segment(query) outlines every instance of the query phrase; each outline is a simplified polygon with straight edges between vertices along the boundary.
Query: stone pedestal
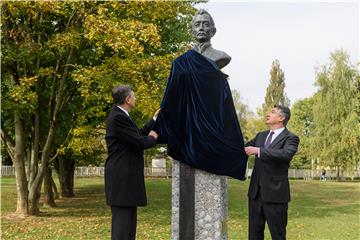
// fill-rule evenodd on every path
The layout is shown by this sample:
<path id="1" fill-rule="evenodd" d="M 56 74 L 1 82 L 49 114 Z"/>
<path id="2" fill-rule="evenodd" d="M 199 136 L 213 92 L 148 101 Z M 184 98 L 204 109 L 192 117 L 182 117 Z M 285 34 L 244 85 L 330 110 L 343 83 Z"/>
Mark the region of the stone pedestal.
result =
<path id="1" fill-rule="evenodd" d="M 227 223 L 228 209 L 227 186 L 227 178 L 224 176 L 220 176 L 192 168 L 175 160 L 174 159 L 172 174 L 172 239 L 177 240 L 223 240 L 227 239 Z"/>

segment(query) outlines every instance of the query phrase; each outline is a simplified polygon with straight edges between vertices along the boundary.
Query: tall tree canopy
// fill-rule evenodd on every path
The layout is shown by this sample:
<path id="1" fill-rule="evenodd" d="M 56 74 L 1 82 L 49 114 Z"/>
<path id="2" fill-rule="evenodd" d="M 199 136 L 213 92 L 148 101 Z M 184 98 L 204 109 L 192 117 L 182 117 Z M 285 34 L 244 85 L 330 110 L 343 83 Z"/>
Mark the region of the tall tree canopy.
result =
<path id="1" fill-rule="evenodd" d="M 112 102 L 110 94 L 112 88 L 119 84 L 132 84 L 137 95 L 138 105 L 133 117 L 139 122 L 150 116 L 158 107 L 172 59 L 187 48 L 191 40 L 189 30 L 192 16 L 195 11 L 193 5 L 195 1 L 179 2 L 162 1 L 146 2 L 131 1 L 121 2 L 114 1 L 100 2 L 87 1 L 75 2 L 48 2 L 21 1 L 17 2 L 4 2 L 1 7 L 2 15 L 2 66 L 1 70 L 2 92 L 2 114 L 1 137 L 14 164 L 16 171 L 18 198 L 17 212 L 25 214 L 36 214 L 39 210 L 38 204 L 41 184 L 48 171 L 49 163 L 59 154 L 69 153 L 78 156 L 90 156 L 102 148 L 100 138 L 104 132 L 103 127 L 104 120 Z M 29 175 L 25 175 L 25 160 L 29 163 Z M 39 162 L 42 168 L 37 168 Z"/>
<path id="2" fill-rule="evenodd" d="M 290 103 L 290 102 L 285 92 L 285 76 L 283 71 L 280 67 L 280 63 L 277 59 L 273 61 L 270 72 L 270 82 L 267 88 L 265 98 L 265 102 L 263 105 L 263 109 L 264 113 L 267 113 L 274 105 L 278 104 L 289 107 Z"/>
<path id="3" fill-rule="evenodd" d="M 340 169 L 345 169 L 352 168 L 358 164 L 360 159 L 360 126 L 359 103 L 359 70 L 349 62 L 349 56 L 343 50 L 338 50 L 331 54 L 331 63 L 323 67 L 317 72 L 316 83 L 319 89 L 314 100 L 313 112 L 315 128 L 314 135 L 311 140 L 313 148 L 311 152 L 314 158 L 319 160 L 319 163 L 323 166 L 337 167 L 339 177 Z"/>
<path id="4" fill-rule="evenodd" d="M 298 151 L 294 158 L 291 162 L 291 168 L 311 168 L 312 155 L 310 154 L 311 144 L 311 140 L 310 140 L 314 133 L 314 126 L 313 107 L 315 96 L 303 99 L 296 101 L 292 107 L 291 112 L 291 119 L 288 125 L 289 130 L 295 133 L 301 140 L 299 146 Z"/>

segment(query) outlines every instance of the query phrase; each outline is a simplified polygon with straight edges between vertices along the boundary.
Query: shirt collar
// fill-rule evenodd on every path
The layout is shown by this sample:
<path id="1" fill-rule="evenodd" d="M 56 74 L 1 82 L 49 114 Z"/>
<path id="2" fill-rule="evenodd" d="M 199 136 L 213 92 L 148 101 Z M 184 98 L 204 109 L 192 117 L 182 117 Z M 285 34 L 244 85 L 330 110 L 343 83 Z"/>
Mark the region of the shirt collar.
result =
<path id="1" fill-rule="evenodd" d="M 125 109 L 120 106 L 117 105 L 117 107 L 121 109 L 128 117 L 129 115 L 129 114 Z"/>
<path id="2" fill-rule="evenodd" d="M 273 131 L 274 133 L 274 137 L 279 135 L 284 129 L 285 131 L 285 127 L 281 128 L 280 128 L 273 130 L 270 130 L 271 133 Z"/>

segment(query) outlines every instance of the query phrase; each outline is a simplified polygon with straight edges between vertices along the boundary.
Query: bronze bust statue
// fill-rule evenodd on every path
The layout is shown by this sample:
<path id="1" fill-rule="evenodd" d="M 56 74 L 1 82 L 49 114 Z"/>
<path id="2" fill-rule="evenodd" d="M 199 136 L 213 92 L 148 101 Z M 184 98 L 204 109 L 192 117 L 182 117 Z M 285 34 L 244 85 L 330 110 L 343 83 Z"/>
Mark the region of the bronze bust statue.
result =
<path id="1" fill-rule="evenodd" d="M 192 23 L 192 32 L 193 36 L 197 43 L 195 45 L 193 49 L 199 53 L 215 62 L 218 66 L 221 69 L 227 65 L 231 61 L 231 57 L 226 53 L 222 51 L 215 49 L 211 46 L 210 39 L 215 35 L 216 31 L 215 25 L 213 20 L 210 14 L 205 10 L 201 9 L 196 12 L 193 18 Z"/>

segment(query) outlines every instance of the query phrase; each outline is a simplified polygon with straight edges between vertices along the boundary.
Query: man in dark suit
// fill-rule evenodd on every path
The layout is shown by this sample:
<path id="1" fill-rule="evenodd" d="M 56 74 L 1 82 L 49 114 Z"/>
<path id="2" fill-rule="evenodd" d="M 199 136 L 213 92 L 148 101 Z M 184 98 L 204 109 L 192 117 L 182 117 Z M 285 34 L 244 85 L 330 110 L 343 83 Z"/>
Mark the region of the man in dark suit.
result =
<path id="1" fill-rule="evenodd" d="M 267 222 L 273 240 L 286 239 L 286 232 L 288 203 L 290 200 L 290 191 L 288 177 L 288 172 L 289 164 L 295 154 L 296 154 L 299 142 L 299 138 L 287 130 L 286 126 L 291 114 L 289 108 L 277 105 L 276 104 L 267 115 L 266 122 L 270 130 L 258 133 L 255 138 L 250 141 L 246 144 L 245 150 L 248 155 L 255 155 L 255 163 L 252 174 L 248 193 L 249 203 L 249 239 L 252 240 L 264 239 L 264 234 L 265 222 Z"/>
<path id="2" fill-rule="evenodd" d="M 111 206 L 112 216 L 112 226 L 111 235 L 113 240 L 132 240 L 136 238 L 137 207 L 147 205 L 147 202 L 144 179 L 144 165 L 143 150 L 155 146 L 156 140 L 158 136 L 156 132 L 150 130 L 159 111 L 155 113 L 154 118 L 141 129 L 139 129 L 130 117 L 128 112 L 135 107 L 136 99 L 131 87 L 127 86 L 118 86 L 113 89 L 112 94 L 115 104 L 107 119 L 106 140 L 108 151 L 108 157 L 105 164 L 105 191 L 107 204 Z"/>

